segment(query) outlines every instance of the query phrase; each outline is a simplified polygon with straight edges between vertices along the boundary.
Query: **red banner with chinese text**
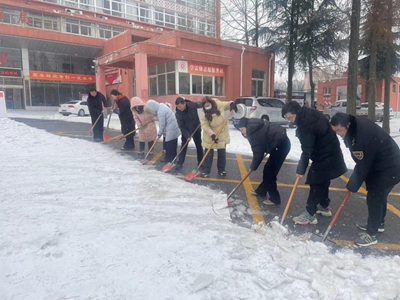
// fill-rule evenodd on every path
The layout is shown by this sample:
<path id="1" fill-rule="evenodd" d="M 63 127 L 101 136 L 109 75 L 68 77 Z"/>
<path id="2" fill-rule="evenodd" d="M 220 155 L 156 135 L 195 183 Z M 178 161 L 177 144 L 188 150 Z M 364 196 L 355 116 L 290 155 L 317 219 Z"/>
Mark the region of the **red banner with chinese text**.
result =
<path id="1" fill-rule="evenodd" d="M 66 82 L 70 82 L 91 83 L 95 83 L 95 75 L 80 74 L 62 73 L 54 72 L 34 71 L 30 71 L 30 79 L 35 80 L 59 81 Z"/>
<path id="2" fill-rule="evenodd" d="M 225 75 L 225 71 L 223 66 L 214 65 L 196 62 L 188 62 L 188 72 L 190 73 L 206 75 L 217 76 L 223 76 Z"/>

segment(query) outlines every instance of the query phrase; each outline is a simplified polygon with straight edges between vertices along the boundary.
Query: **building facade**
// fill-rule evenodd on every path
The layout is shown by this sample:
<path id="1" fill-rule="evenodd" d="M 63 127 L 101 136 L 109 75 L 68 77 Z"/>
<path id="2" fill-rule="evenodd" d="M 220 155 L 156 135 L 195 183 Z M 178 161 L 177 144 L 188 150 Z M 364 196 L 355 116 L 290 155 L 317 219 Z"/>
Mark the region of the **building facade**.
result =
<path id="1" fill-rule="evenodd" d="M 139 0 L 1 0 L 0 8 L 0 89 L 6 93 L 7 108 L 31 109 L 57 106 L 71 99 L 85 99 L 89 86 L 96 84 L 97 89 L 108 95 L 111 89 L 116 88 L 129 97 L 136 95 L 146 100 L 151 98 L 161 102 L 173 102 L 179 94 L 197 101 L 206 95 L 216 96 L 223 100 L 232 100 L 241 95 L 273 95 L 274 55 L 267 55 L 257 48 L 220 40 L 219 0 Z"/>
<path id="2" fill-rule="evenodd" d="M 318 81 L 317 99 L 317 103 L 320 104 L 320 107 L 325 107 L 330 105 L 338 100 L 342 100 L 347 99 L 347 74 L 344 72 L 343 77 L 324 81 Z M 390 84 L 390 106 L 396 114 L 397 117 L 400 116 L 400 107 L 399 103 L 400 99 L 400 77 L 392 77 L 393 80 Z M 366 102 L 367 83 L 365 79 L 358 77 L 357 96 L 361 103 Z M 385 82 L 382 80 L 376 82 L 376 102 L 384 102 L 384 88 Z"/>

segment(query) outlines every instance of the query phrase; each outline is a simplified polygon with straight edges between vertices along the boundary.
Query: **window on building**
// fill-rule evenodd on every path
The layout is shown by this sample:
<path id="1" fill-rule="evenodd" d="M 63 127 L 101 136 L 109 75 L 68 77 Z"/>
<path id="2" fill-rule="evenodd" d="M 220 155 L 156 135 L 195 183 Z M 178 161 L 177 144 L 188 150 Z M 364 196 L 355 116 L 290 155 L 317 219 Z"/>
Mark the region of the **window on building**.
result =
<path id="1" fill-rule="evenodd" d="M 213 93 L 213 77 L 211 76 L 203 76 L 203 94 L 208 95 L 212 95 Z"/>
<path id="2" fill-rule="evenodd" d="M 392 87 L 392 92 L 395 93 L 396 91 L 396 84 L 393 84 Z"/>
<path id="3" fill-rule="evenodd" d="M 149 76 L 149 91 L 150 95 L 165 95 L 176 94 L 175 87 L 175 62 L 174 61 L 165 63 L 154 66 L 150 66 L 148 70 Z"/>
<path id="4" fill-rule="evenodd" d="M 252 72 L 252 96 L 261 96 L 265 95 L 265 71 L 261 70 L 253 69 Z"/>
<path id="5" fill-rule="evenodd" d="M 124 6 L 121 2 L 121 0 L 112 0 L 112 15 L 117 16 L 124 16 Z"/>
<path id="6" fill-rule="evenodd" d="M 215 91 L 215 95 L 218 96 L 223 96 L 224 94 L 224 77 L 219 76 L 215 76 L 214 79 Z"/>
<path id="7" fill-rule="evenodd" d="M 193 75 L 191 76 L 192 82 L 192 89 L 191 94 L 202 94 L 203 91 L 202 86 L 202 76 L 200 75 Z"/>
<path id="8" fill-rule="evenodd" d="M 323 90 L 323 94 L 326 95 L 331 95 L 331 87 L 324 87 Z"/>
<path id="9" fill-rule="evenodd" d="M 78 20 L 70 19 L 66 19 L 65 24 L 66 32 L 75 34 L 79 34 L 79 22 Z"/>
<path id="10" fill-rule="evenodd" d="M 190 94 L 190 74 L 188 73 L 179 73 L 179 94 Z"/>
<path id="11" fill-rule="evenodd" d="M 159 25 L 164 26 L 164 10 L 162 9 L 157 8 L 155 11 L 155 24 Z"/>

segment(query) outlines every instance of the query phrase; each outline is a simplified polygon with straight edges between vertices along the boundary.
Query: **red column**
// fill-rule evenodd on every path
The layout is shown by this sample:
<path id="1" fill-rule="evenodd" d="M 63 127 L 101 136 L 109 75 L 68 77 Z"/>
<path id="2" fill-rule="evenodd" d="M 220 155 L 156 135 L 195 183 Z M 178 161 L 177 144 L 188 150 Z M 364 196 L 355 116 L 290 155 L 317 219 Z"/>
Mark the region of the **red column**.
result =
<path id="1" fill-rule="evenodd" d="M 145 53 L 136 53 L 135 56 L 135 71 L 136 77 L 135 75 L 136 83 L 136 92 L 137 96 L 144 100 L 147 100 L 149 95 L 148 90 L 148 73 L 147 54 Z"/>
<path id="2" fill-rule="evenodd" d="M 96 90 L 101 92 L 105 97 L 106 95 L 106 91 L 105 72 L 105 67 L 103 66 L 97 66 L 95 67 L 96 73 Z"/>

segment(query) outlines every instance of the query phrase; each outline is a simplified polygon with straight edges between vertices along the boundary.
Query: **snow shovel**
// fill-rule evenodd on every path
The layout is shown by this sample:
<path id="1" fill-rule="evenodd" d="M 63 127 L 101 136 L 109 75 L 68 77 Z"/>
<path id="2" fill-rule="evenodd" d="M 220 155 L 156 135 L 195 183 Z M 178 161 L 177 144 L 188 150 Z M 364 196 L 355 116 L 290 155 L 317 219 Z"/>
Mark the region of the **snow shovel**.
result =
<path id="1" fill-rule="evenodd" d="M 253 171 L 254 170 L 250 170 L 246 175 L 234 188 L 229 194 L 227 197 L 228 206 L 230 206 L 233 202 L 234 201 L 229 201 L 229 200 L 231 197 L 236 191 L 250 175 Z"/>
<path id="2" fill-rule="evenodd" d="M 89 135 L 91 135 L 93 131 L 94 128 L 98 122 L 103 113 L 102 111 L 100 115 L 99 113 L 99 115 L 95 122 L 89 131 Z"/>
<path id="3" fill-rule="evenodd" d="M 103 133 L 103 141 L 106 142 L 109 140 L 109 135 L 108 131 L 110 122 L 113 112 L 113 110 L 111 110 L 110 116 L 109 116 L 106 129 Z"/>
<path id="4" fill-rule="evenodd" d="M 324 235 L 322 236 L 318 234 L 313 233 L 310 238 L 312 241 L 325 243 L 328 246 L 334 246 L 336 243 L 328 239 L 327 238 L 328 235 L 330 231 L 334 225 L 338 217 L 351 194 L 351 193 L 352 192 L 348 191 L 345 196 L 340 205 L 337 211 L 331 221 Z"/>
<path id="5" fill-rule="evenodd" d="M 189 139 L 188 138 L 185 144 L 184 144 L 176 156 L 173 160 L 173 161 L 168 163 L 162 168 L 162 172 L 166 173 L 167 172 L 171 171 L 176 165 L 175 161 L 176 161 L 181 153 L 187 146 L 190 141 L 190 140 L 200 127 L 201 125 L 200 123 L 195 130 L 190 136 Z"/>
<path id="6" fill-rule="evenodd" d="M 282 217 L 280 224 L 282 225 L 284 220 L 286 217 L 292 201 L 294 197 L 294 195 L 298 185 L 301 178 L 302 177 L 297 177 L 295 182 L 291 193 L 287 203 L 283 214 Z"/>
<path id="7" fill-rule="evenodd" d="M 187 181 L 191 181 L 201 172 L 199 171 L 207 156 L 210 152 L 212 148 L 215 143 L 215 141 L 212 141 L 212 142 L 208 149 L 203 158 L 196 169 L 189 173 L 184 176 L 184 177 Z M 231 116 L 233 112 L 233 110 L 231 110 L 224 121 L 220 128 L 218 130 L 216 134 L 216 139 L 218 138 L 226 124 Z"/>
<path id="8" fill-rule="evenodd" d="M 147 164 L 148 160 L 147 157 L 148 157 L 155 146 L 159 139 L 157 136 L 157 139 L 156 139 L 151 147 L 144 158 L 139 162 L 143 165 Z"/>

